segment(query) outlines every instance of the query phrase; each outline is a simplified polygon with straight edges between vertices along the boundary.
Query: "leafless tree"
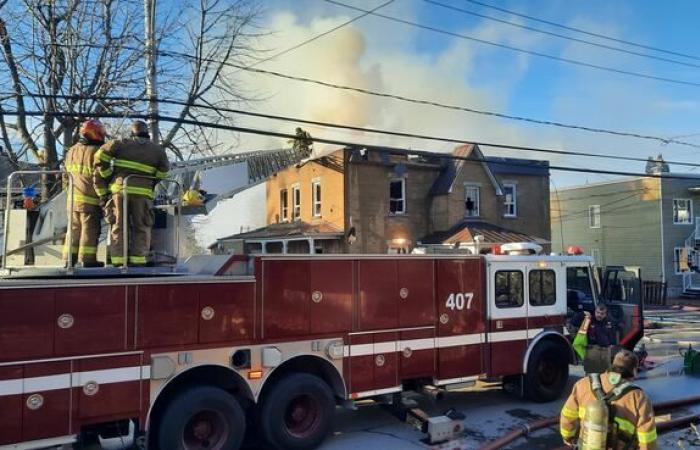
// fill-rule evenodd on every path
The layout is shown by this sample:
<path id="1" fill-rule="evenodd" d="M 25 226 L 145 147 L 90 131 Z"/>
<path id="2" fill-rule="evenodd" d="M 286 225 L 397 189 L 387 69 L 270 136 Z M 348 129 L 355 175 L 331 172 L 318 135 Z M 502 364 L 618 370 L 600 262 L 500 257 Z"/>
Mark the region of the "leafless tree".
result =
<path id="1" fill-rule="evenodd" d="M 27 159 L 37 161 L 49 168 L 58 168 L 64 150 L 76 140 L 79 120 L 103 113 L 123 114 L 125 120 L 131 112 L 146 112 L 146 103 L 141 101 L 111 101 L 104 97 L 143 98 L 145 93 L 143 0 L 0 0 L 0 100 L 0 138 L 10 158 L 16 161 Z M 160 97 L 185 102 L 186 106 L 161 105 L 161 114 L 220 123 L 233 120 L 223 114 L 191 106 L 197 102 L 213 106 L 249 100 L 225 65 L 232 62 L 245 63 L 253 60 L 259 30 L 255 22 L 260 13 L 258 0 L 185 0 L 156 3 L 156 40 L 158 93 Z M 214 132 L 205 127 L 176 124 L 161 124 L 161 142 L 178 158 L 216 152 L 219 147 Z M 31 117 L 26 113 L 33 109 L 47 113 L 42 117 Z M 118 129 L 122 121 L 112 120 L 112 129 Z M 65 117 L 52 117 L 55 112 L 71 114 Z"/>

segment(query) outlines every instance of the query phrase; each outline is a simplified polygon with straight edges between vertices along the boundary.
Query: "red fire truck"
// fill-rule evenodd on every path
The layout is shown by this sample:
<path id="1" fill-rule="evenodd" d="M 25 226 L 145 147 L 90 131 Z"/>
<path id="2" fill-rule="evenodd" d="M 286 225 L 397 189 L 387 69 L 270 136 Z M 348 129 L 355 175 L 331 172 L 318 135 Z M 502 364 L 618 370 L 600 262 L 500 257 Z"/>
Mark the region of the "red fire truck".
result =
<path id="1" fill-rule="evenodd" d="M 55 277 L 19 272 L 0 280 L 0 448 L 35 449 L 95 438 L 108 449 L 115 439 L 130 446 L 136 436 L 145 436 L 148 448 L 164 450 L 237 449 L 252 426 L 275 449 L 312 449 L 329 433 L 334 406 L 401 392 L 405 387 L 439 387 L 501 377 L 518 384 L 526 397 L 547 402 L 561 395 L 575 357 L 565 333 L 567 298 L 573 290 L 586 291 L 597 301 L 597 282 L 591 258 L 583 256 L 337 255 L 264 255 L 251 257 L 213 256 L 193 257 L 176 271 L 85 269 Z M 633 347 L 642 332 L 640 304 L 620 303 L 610 307 L 624 323 L 622 344 Z"/>

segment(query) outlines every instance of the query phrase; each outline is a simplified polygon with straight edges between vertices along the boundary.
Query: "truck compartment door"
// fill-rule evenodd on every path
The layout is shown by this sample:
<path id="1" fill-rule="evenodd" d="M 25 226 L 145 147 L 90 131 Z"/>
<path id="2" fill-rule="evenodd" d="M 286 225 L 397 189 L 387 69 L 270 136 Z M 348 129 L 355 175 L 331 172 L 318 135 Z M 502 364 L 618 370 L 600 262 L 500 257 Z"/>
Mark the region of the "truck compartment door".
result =
<path id="1" fill-rule="evenodd" d="M 309 314 L 310 303 L 309 280 L 309 272 L 310 268 L 308 260 L 262 260 L 262 316 L 263 338 L 268 339 L 284 338 L 299 336 L 308 336 L 310 323 Z"/>
<path id="2" fill-rule="evenodd" d="M 483 264 L 482 259 L 475 259 L 436 260 L 436 274 L 437 330 L 436 345 L 438 349 L 438 381 L 478 375 L 484 372 L 484 356 L 483 347 L 485 327 L 484 281 Z"/>
<path id="3" fill-rule="evenodd" d="M 381 332 L 377 333 L 371 333 L 351 334 L 348 340 L 349 344 L 350 392 L 364 397 L 379 394 L 381 390 L 397 388 L 398 383 L 397 332 Z"/>
<path id="4" fill-rule="evenodd" d="M 435 320 L 434 282 L 435 278 L 434 269 L 435 261 L 426 259 L 409 259 L 397 261 L 398 267 L 398 292 L 394 295 L 398 295 L 398 301 L 399 323 L 400 327 L 416 327 L 433 325 Z"/>
<path id="5" fill-rule="evenodd" d="M 57 318 L 54 312 L 54 292 L 50 289 L 8 289 L 0 291 L 0 330 L 2 330 L 2 339 L 0 339 L 0 361 L 12 361 L 51 357 L 53 353 L 54 343 L 54 328 Z"/>
<path id="6" fill-rule="evenodd" d="M 69 424 L 71 397 L 71 361 L 60 361 L 24 365 L 22 404 L 22 441 L 28 441 L 66 435 L 70 434 Z"/>
<path id="7" fill-rule="evenodd" d="M 55 351 L 57 355 L 64 355 L 102 353 L 125 350 L 127 345 L 126 338 L 126 315 L 127 307 L 126 286 L 107 286 L 103 287 L 84 287 L 68 289 L 56 289 Z"/>
<path id="8" fill-rule="evenodd" d="M 352 328 L 353 284 L 353 277 L 354 265 L 352 260 L 311 260 L 310 265 L 310 330 L 311 334 L 345 333 Z"/>
<path id="9" fill-rule="evenodd" d="M 398 268 L 396 259 L 360 259 L 358 263 L 358 281 L 359 285 L 358 318 L 359 330 L 364 331 L 399 327 L 398 312 L 399 289 L 398 284 Z"/>
<path id="10" fill-rule="evenodd" d="M 21 441 L 23 405 L 22 386 L 23 371 L 21 366 L 8 366 L 6 367 L 0 367 L 0 446 L 18 442 Z"/>
<path id="11" fill-rule="evenodd" d="M 251 340 L 253 335 L 255 282 L 241 282 L 239 283 L 213 284 L 201 285 L 199 300 L 199 343 L 232 342 Z"/>

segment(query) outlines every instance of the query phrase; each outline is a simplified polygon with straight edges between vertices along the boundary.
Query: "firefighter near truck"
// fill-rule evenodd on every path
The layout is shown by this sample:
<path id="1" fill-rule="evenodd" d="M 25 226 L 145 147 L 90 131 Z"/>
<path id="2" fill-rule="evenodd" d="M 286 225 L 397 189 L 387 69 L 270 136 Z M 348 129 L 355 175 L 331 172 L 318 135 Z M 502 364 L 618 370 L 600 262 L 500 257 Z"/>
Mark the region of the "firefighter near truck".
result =
<path id="1" fill-rule="evenodd" d="M 566 329 L 568 283 L 575 279 L 579 290 L 583 279 L 598 302 L 597 273 L 589 256 L 477 255 L 319 255 L 195 256 L 165 274 L 140 268 L 119 270 L 78 268 L 63 276 L 39 276 L 38 272 L 6 271 L 0 283 L 0 448 L 31 449 L 97 439 L 107 449 L 140 442 L 158 450 L 239 449 L 247 432 L 254 429 L 271 449 L 313 449 L 329 434 L 336 405 L 350 406 L 356 400 L 381 398 L 424 386 L 438 389 L 488 379 L 514 384 L 526 398 L 543 403 L 560 397 L 567 383 L 569 364 L 577 362 Z M 641 303 L 607 301 L 622 324 L 621 345 L 631 349 L 643 334 Z"/>

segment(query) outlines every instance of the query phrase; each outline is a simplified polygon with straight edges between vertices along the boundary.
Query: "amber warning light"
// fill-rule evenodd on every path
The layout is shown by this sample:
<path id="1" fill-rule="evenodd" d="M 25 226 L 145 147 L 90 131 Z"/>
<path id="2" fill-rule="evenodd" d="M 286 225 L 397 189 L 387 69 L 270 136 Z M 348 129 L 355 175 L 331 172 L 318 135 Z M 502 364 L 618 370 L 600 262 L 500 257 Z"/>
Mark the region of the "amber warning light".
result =
<path id="1" fill-rule="evenodd" d="M 248 374 L 248 378 L 252 380 L 254 380 L 261 379 L 263 375 L 263 371 L 259 370 L 254 370 L 256 371 L 249 371 Z"/>

